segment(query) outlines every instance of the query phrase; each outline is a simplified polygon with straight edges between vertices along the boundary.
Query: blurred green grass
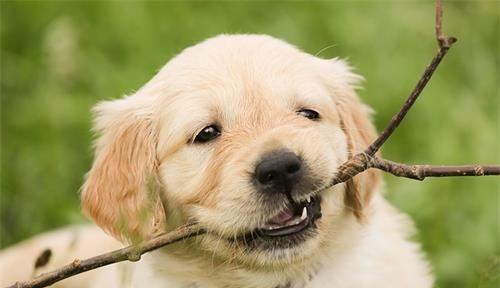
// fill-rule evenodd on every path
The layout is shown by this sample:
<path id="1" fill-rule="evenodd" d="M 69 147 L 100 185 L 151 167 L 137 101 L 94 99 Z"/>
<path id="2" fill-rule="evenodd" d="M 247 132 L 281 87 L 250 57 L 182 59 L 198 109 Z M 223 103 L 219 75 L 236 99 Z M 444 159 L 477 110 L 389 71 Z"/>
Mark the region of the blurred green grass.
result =
<path id="1" fill-rule="evenodd" d="M 78 190 L 92 160 L 89 109 L 100 100 L 118 97 L 139 88 L 169 59 L 184 48 L 219 33 L 265 33 L 287 40 L 308 52 L 323 57 L 346 57 L 366 79 L 360 96 L 376 110 L 375 121 L 380 130 L 400 106 L 436 50 L 434 35 L 433 1 L 358 1 L 312 2 L 23 2 L 2 1 L 1 6 L 1 146 L 2 158 L 0 248 L 45 230 L 84 220 L 79 211 Z M 500 4 L 496 1 L 452 1 L 445 5 L 445 31 L 459 39 L 401 127 L 383 148 L 387 158 L 408 163 L 449 164 L 500 163 L 499 126 Z M 455 178 L 429 179 L 422 183 L 386 176 L 388 196 L 392 203 L 415 220 L 419 233 L 416 239 L 423 244 L 437 276 L 437 287 L 500 287 L 499 180 L 494 178 Z"/>

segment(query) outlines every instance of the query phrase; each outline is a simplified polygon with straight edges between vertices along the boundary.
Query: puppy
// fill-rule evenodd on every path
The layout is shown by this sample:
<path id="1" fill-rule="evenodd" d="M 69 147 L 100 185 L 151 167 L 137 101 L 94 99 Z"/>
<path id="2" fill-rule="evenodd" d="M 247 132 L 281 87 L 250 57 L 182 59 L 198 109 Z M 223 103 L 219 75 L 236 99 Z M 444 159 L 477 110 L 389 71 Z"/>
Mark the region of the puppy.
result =
<path id="1" fill-rule="evenodd" d="M 139 262 L 115 267 L 109 277 L 96 277 L 93 284 L 99 287 L 98 279 L 115 277 L 114 287 L 125 287 L 124 280 L 133 287 L 432 287 L 433 278 L 418 245 L 407 240 L 413 229 L 410 221 L 387 203 L 380 194 L 381 179 L 377 171 L 364 172 L 346 183 L 328 187 L 339 166 L 351 156 L 367 147 L 377 134 L 370 120 L 370 109 L 361 102 L 354 91 L 360 80 L 341 59 L 325 60 L 309 55 L 278 39 L 261 35 L 221 35 L 184 50 L 159 71 L 157 75 L 131 96 L 99 104 L 95 109 L 95 126 L 98 134 L 95 160 L 82 189 L 82 210 L 105 231 L 124 243 L 135 243 L 190 221 L 197 221 L 210 232 L 149 253 Z"/>

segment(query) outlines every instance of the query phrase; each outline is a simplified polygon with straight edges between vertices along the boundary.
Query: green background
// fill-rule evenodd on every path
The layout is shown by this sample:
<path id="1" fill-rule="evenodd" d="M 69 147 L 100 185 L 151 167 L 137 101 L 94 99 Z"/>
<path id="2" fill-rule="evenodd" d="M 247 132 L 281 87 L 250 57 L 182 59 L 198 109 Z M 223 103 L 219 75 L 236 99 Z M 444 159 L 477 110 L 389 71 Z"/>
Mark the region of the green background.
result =
<path id="1" fill-rule="evenodd" d="M 366 79 L 360 96 L 374 108 L 377 127 L 381 129 L 400 106 L 436 50 L 434 35 L 434 5 L 432 1 L 258 2 L 23 2 L 1 1 L 1 145 L 2 159 L 0 248 L 50 228 L 85 221 L 79 211 L 79 188 L 92 160 L 89 108 L 100 100 L 114 98 L 137 90 L 169 59 L 186 47 L 220 33 L 265 33 L 287 40 L 308 52 L 323 57 L 346 57 Z M 383 149 L 387 158 L 408 163 L 447 164 L 500 163 L 499 146 L 499 18 L 500 4 L 496 1 L 445 2 L 445 31 L 460 41 L 452 49 L 408 117 Z M 435 270 L 438 287 L 498 287 L 500 279 L 499 216 L 499 178 L 453 178 L 431 179 L 421 182 L 386 176 L 387 196 L 396 207 L 412 216 L 419 230 L 416 239 L 422 243 Z"/>

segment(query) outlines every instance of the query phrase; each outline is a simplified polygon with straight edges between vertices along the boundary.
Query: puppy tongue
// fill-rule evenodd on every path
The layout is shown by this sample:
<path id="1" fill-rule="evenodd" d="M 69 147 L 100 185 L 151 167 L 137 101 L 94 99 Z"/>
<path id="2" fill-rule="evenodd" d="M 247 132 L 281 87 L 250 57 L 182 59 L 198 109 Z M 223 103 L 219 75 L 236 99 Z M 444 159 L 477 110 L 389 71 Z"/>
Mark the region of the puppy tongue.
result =
<path id="1" fill-rule="evenodd" d="M 290 220 L 293 218 L 294 218 L 294 210 L 292 207 L 288 207 L 282 211 L 277 215 L 268 221 L 269 224 L 284 225 Z"/>

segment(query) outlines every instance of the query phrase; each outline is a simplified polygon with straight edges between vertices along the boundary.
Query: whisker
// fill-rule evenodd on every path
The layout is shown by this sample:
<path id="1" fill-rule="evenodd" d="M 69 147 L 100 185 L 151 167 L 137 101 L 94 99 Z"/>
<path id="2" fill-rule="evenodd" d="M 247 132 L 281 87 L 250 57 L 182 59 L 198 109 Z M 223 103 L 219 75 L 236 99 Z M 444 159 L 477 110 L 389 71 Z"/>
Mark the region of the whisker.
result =
<path id="1" fill-rule="evenodd" d="M 332 44 L 330 45 L 325 47 L 319 50 L 315 55 L 316 56 L 318 56 L 323 52 L 329 49 L 337 46 L 337 44 Z"/>

